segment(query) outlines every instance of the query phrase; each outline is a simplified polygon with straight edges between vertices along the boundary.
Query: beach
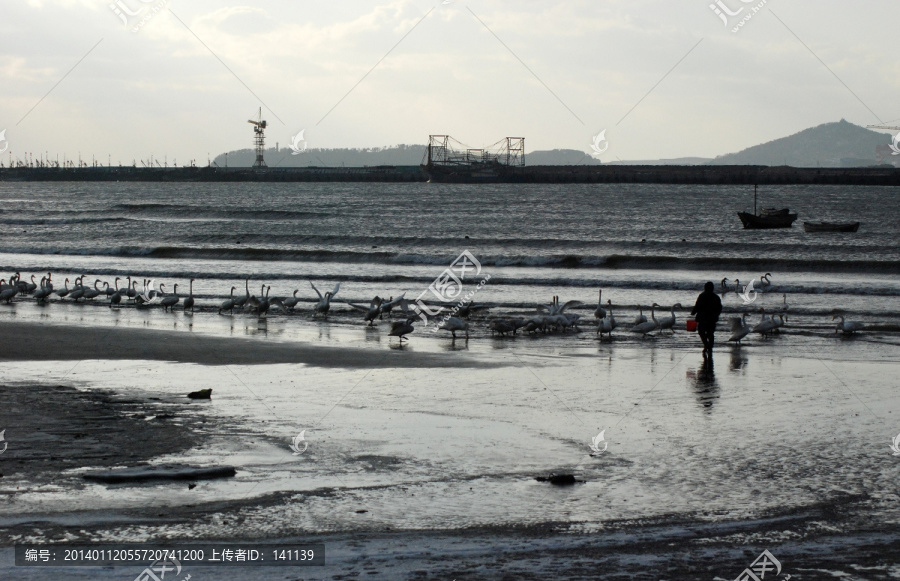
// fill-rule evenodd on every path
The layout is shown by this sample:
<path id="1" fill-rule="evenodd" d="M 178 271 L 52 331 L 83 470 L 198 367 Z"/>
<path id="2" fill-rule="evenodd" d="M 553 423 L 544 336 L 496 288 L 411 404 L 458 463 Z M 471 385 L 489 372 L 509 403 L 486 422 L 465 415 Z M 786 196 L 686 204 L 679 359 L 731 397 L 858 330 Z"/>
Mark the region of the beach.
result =
<path id="1" fill-rule="evenodd" d="M 153 310 L 82 307 L 93 327 L 74 325 L 65 306 L 20 304 L 0 322 L 3 336 L 16 338 L 4 354 L 5 390 L 18 403 L 0 414 L 9 447 L 0 457 L 4 578 L 41 579 L 49 570 L 11 566 L 13 543 L 303 540 L 325 543 L 327 566 L 300 570 L 195 568 L 193 578 L 279 579 L 400 578 L 594 578 L 599 567 L 614 577 L 645 579 L 734 578 L 765 549 L 776 555 L 792 578 L 829 578 L 818 570 L 840 571 L 859 579 L 891 578 L 896 566 L 897 477 L 900 467 L 889 446 L 897 430 L 896 339 L 891 333 L 846 338 L 833 333 L 752 339 L 743 346 L 719 346 L 711 369 L 703 363 L 695 335 L 684 332 L 640 339 L 616 332 L 601 342 L 592 331 L 533 337 L 459 339 L 424 333 L 403 344 L 386 336 L 386 322 L 374 327 L 311 320 L 308 315 L 273 316 L 261 324 L 254 315 L 168 314 Z M 168 463 L 237 467 L 231 479 L 110 485 L 87 482 L 80 476 L 89 469 Z M 129 568 L 65 568 L 68 578 L 124 578 Z M 535 479 L 553 473 L 574 474 L 577 484 L 559 487 Z M 302 429 L 309 449 L 294 456 L 289 444 Z M 212 387 L 212 400 L 189 400 L 187 392 Z M 596 454 L 590 444 L 602 430 L 607 448 Z"/>

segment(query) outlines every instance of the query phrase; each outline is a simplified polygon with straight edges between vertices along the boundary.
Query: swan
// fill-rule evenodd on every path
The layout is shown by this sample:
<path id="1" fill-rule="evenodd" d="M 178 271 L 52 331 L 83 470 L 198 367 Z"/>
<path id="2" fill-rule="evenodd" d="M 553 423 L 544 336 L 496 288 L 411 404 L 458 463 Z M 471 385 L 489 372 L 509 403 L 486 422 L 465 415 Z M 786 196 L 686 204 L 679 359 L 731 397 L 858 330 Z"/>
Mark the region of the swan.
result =
<path id="1" fill-rule="evenodd" d="M 502 336 L 512 333 L 515 334 L 518 327 L 514 321 L 503 319 L 497 319 L 491 321 L 488 326 L 491 332 L 492 336 L 496 333 Z"/>
<path id="2" fill-rule="evenodd" d="M 597 332 L 602 337 L 603 333 L 607 333 L 611 339 L 611 333 L 617 326 L 613 313 L 611 302 L 611 300 L 608 300 L 608 308 L 606 316 L 600 321 Z"/>
<path id="3" fill-rule="evenodd" d="M 597 307 L 594 313 L 594 317 L 599 320 L 605 319 L 607 315 L 607 312 L 602 303 L 602 288 L 599 290 L 598 303 Z"/>
<path id="4" fill-rule="evenodd" d="M 374 326 L 374 320 L 380 316 L 382 311 L 381 310 L 384 300 L 376 295 L 368 307 L 351 303 L 346 303 L 351 307 L 365 313 L 364 320 L 368 322 L 368 326 Z"/>
<path id="5" fill-rule="evenodd" d="M 66 277 L 64 284 L 64 289 L 62 290 L 56 291 L 57 296 L 61 298 L 63 298 L 67 296 L 70 292 L 68 285 L 70 279 Z"/>
<path id="6" fill-rule="evenodd" d="M 137 295 L 137 291 L 134 287 L 136 284 L 136 280 L 133 284 L 130 276 L 128 276 L 127 279 L 128 284 L 125 288 L 124 295 L 133 301 Z"/>
<path id="7" fill-rule="evenodd" d="M 87 289 L 81 284 L 82 280 L 82 277 L 77 277 L 74 281 L 73 289 L 69 292 L 68 296 L 76 302 L 82 297 Z"/>
<path id="8" fill-rule="evenodd" d="M 441 323 L 437 328 L 451 331 L 453 337 L 455 340 L 457 331 L 465 331 L 467 340 L 469 337 L 469 323 L 457 317 L 450 317 Z"/>
<path id="9" fill-rule="evenodd" d="M 760 290 L 765 291 L 770 290 L 771 284 L 770 278 L 772 273 L 766 273 L 761 275 L 759 281 L 760 279 Z"/>
<path id="10" fill-rule="evenodd" d="M 317 294 L 320 299 L 315 308 L 314 315 L 321 314 L 325 317 L 330 309 L 330 301 L 339 293 L 341 282 L 337 283 L 333 291 L 324 293 L 324 297 L 318 290 L 310 280 L 310 285 Z"/>
<path id="11" fill-rule="evenodd" d="M 292 297 L 285 298 L 280 300 L 279 303 L 283 310 L 288 309 L 293 310 L 296 305 L 298 304 L 299 300 L 296 296 L 300 289 L 294 289 Z"/>
<path id="12" fill-rule="evenodd" d="M 671 307 L 671 315 L 660 319 L 658 322 L 658 326 L 660 331 L 668 329 L 674 334 L 674 326 L 676 321 L 676 317 L 674 311 L 675 307 L 682 308 L 681 303 L 677 303 Z"/>
<path id="13" fill-rule="evenodd" d="M 405 300 L 405 292 L 396 299 L 394 299 L 392 295 L 387 301 L 382 304 L 382 310 L 381 308 L 382 315 L 387 313 L 390 317 L 395 306 L 400 305 L 403 311 L 403 304 Z M 381 316 L 378 318 L 382 318 Z"/>
<path id="14" fill-rule="evenodd" d="M 409 334 L 414 331 L 413 323 L 417 318 L 411 317 L 401 321 L 396 321 L 391 323 L 391 329 L 388 336 L 395 336 L 399 337 L 401 343 L 405 340 L 404 336 Z"/>
<path id="15" fill-rule="evenodd" d="M 381 308 L 381 313 L 391 313 L 395 306 L 399 306 L 405 313 L 408 309 L 408 305 L 405 299 L 405 292 L 395 299 L 392 297 L 387 301 L 383 302 Z M 407 305 L 405 310 L 404 305 Z"/>
<path id="16" fill-rule="evenodd" d="M 183 305 L 183 310 L 186 311 L 189 309 L 193 315 L 193 310 L 195 301 L 192 292 L 192 287 L 194 280 L 193 277 L 190 281 L 189 296 L 184 300 Z"/>
<path id="17" fill-rule="evenodd" d="M 31 274 L 31 283 L 24 283 L 24 292 L 28 294 L 32 293 L 36 290 L 38 285 L 35 282 L 35 274 Z"/>
<path id="18" fill-rule="evenodd" d="M 118 283 L 121 277 L 116 277 L 114 281 L 114 288 L 109 286 L 107 282 L 105 291 L 108 297 L 119 292 Z"/>
<path id="19" fill-rule="evenodd" d="M 864 329 L 864 325 L 862 323 L 855 321 L 845 321 L 844 315 L 835 315 L 832 320 L 839 319 L 841 320 L 836 326 L 835 332 L 841 332 L 846 335 L 850 335 L 856 332 Z"/>
<path id="20" fill-rule="evenodd" d="M 237 288 L 232 285 L 230 294 L 230 298 L 224 301 L 219 307 L 218 314 L 222 315 L 221 314 L 223 310 L 229 310 L 233 315 L 233 310 L 235 306 L 234 292 Z"/>
<path id="21" fill-rule="evenodd" d="M 18 294 L 18 287 L 15 283 L 15 276 L 10 278 L 10 286 L 1 291 L 0 292 L 0 301 L 6 301 L 8 305 L 13 298 Z"/>
<path id="22" fill-rule="evenodd" d="M 658 328 L 659 324 L 655 316 L 655 307 L 660 305 L 653 303 L 651 310 L 651 320 L 634 326 L 630 330 L 631 332 L 640 333 L 644 336 Z"/>
<path id="23" fill-rule="evenodd" d="M 636 326 L 646 322 L 648 321 L 647 317 L 643 314 L 643 310 L 641 306 L 639 306 L 639 311 L 640 311 L 639 315 L 635 318 L 632 324 L 632 326 Z"/>
<path id="24" fill-rule="evenodd" d="M 762 334 L 760 335 L 766 336 L 772 332 L 776 327 L 776 323 L 774 319 L 774 315 L 767 320 L 765 316 L 765 312 L 761 310 L 762 312 L 761 320 L 757 325 L 753 327 L 752 332 Z"/>
<path id="25" fill-rule="evenodd" d="M 87 300 L 88 299 L 92 300 L 101 294 L 101 291 L 97 287 L 98 283 L 103 282 L 99 279 L 96 279 L 93 288 L 87 288 L 83 294 L 83 298 Z"/>
<path id="26" fill-rule="evenodd" d="M 787 313 L 789 306 L 786 302 L 786 294 L 783 294 L 783 304 L 781 310 L 783 313 Z"/>
<path id="27" fill-rule="evenodd" d="M 775 322 L 775 332 L 780 334 L 780 328 L 785 325 L 786 318 L 784 314 L 779 313 L 772 316 L 773 320 L 776 315 L 780 319 Z"/>
<path id="28" fill-rule="evenodd" d="M 244 307 L 250 298 L 249 289 L 249 277 L 245 281 L 245 296 L 233 299 L 234 301 L 232 308 L 236 307 L 240 309 Z"/>
<path id="29" fill-rule="evenodd" d="M 135 297 L 135 302 L 139 305 L 150 304 L 155 303 L 160 301 L 160 297 L 163 293 L 163 285 L 161 284 L 159 293 L 153 289 L 153 279 L 144 279 L 144 287 L 142 293 Z"/>
<path id="30" fill-rule="evenodd" d="M 117 291 L 110 297 L 110 301 L 109 308 L 120 305 L 124 289 L 117 289 Z"/>
<path id="31" fill-rule="evenodd" d="M 746 323 L 746 312 L 740 318 L 736 320 L 737 324 L 732 327 L 732 334 L 727 341 L 741 343 L 741 340 L 753 331 L 753 327 L 747 324 Z"/>
<path id="32" fill-rule="evenodd" d="M 160 284 L 160 292 L 164 295 L 160 302 L 166 312 L 168 312 L 169 308 L 175 306 L 180 300 L 177 291 L 178 285 L 174 284 L 173 293 L 171 296 L 165 296 L 164 288 L 163 284 Z"/>
<path id="33" fill-rule="evenodd" d="M 53 292 L 52 287 L 49 282 L 45 277 L 41 279 L 40 289 L 34 292 L 34 297 L 38 303 L 45 302 L 47 298 Z"/>
<path id="34" fill-rule="evenodd" d="M 261 297 L 258 303 L 257 307 L 257 311 L 259 318 L 263 318 L 266 316 L 271 304 L 269 298 L 269 294 L 271 287 L 267 286 L 265 288 L 265 292 L 264 296 L 261 290 Z"/>
<path id="35" fill-rule="evenodd" d="M 570 307 L 580 306 L 584 302 L 577 300 L 571 300 L 562 305 L 560 305 L 558 296 L 554 296 L 550 305 L 538 305 L 536 310 L 540 313 L 546 313 L 550 316 L 554 316 L 562 314 Z"/>
<path id="36" fill-rule="evenodd" d="M 470 301 L 470 302 L 458 308 L 456 312 L 456 316 L 460 318 L 468 318 L 474 310 L 480 310 L 489 308 L 489 307 L 480 305 L 476 306 L 474 301 Z"/>

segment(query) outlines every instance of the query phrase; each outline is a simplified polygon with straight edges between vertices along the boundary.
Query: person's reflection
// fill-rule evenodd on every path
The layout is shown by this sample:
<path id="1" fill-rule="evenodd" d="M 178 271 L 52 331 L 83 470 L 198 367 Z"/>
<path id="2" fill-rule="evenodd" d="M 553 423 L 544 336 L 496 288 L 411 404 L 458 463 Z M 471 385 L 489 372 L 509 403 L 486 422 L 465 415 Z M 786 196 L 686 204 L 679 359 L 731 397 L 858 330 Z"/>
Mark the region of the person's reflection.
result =
<path id="1" fill-rule="evenodd" d="M 714 370 L 714 360 L 712 356 L 707 356 L 702 362 L 700 366 L 697 370 L 689 370 L 687 373 L 688 378 L 692 380 L 695 393 L 701 406 L 710 412 L 716 399 L 718 399 L 720 394 L 720 388 L 716 380 Z"/>

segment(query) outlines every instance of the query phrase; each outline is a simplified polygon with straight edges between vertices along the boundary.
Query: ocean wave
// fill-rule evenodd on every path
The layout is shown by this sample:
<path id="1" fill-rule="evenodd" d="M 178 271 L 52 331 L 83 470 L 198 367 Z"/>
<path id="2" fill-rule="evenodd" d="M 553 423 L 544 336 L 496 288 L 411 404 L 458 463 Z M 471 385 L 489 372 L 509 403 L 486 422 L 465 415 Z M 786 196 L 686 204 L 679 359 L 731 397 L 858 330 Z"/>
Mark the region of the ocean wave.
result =
<path id="1" fill-rule="evenodd" d="M 226 219 L 236 221 L 272 220 L 293 220 L 325 217 L 331 214 L 326 212 L 291 210 L 263 209 L 254 209 L 239 207 L 214 208 L 207 206 L 176 204 L 144 203 L 123 203 L 114 205 L 110 209 L 111 211 L 126 213 L 133 218 L 143 215 L 155 216 L 182 217 L 186 216 L 195 219 L 214 219 L 219 220 Z"/>
<path id="2" fill-rule="evenodd" d="M 110 223 L 115 222 L 130 221 L 126 218 L 120 218 L 108 217 L 104 218 L 84 217 L 70 217 L 68 218 L 0 218 L 0 225 L 32 226 L 43 225 L 59 225 L 82 224 Z"/>
<path id="3" fill-rule="evenodd" d="M 601 271 L 621 269 L 660 270 L 689 270 L 718 271 L 723 273 L 755 271 L 764 272 L 807 272 L 900 274 L 900 260 L 832 260 L 797 258 L 758 258 L 734 256 L 704 256 L 682 257 L 658 255 L 631 255 L 623 254 L 595 255 L 556 254 L 539 256 L 509 255 L 477 255 L 482 267 L 529 267 L 546 268 L 556 272 L 568 270 L 593 269 Z M 378 250 L 365 251 L 343 250 L 313 250 L 288 248 L 156 246 L 111 246 L 106 248 L 78 247 L 39 247 L 0 248 L 2 253 L 50 255 L 148 257 L 162 259 L 188 259 L 263 262 L 331 262 L 356 264 L 416 265 L 447 266 L 458 254 L 402 253 Z"/>

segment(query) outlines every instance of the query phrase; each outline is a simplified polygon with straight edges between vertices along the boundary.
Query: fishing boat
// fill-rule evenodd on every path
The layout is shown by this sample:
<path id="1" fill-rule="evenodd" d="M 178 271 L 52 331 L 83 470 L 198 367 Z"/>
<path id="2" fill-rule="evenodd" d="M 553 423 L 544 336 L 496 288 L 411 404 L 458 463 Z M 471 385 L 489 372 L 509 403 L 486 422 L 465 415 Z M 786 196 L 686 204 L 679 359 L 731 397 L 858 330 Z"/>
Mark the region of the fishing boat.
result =
<path id="1" fill-rule="evenodd" d="M 798 214 L 790 212 L 788 208 L 781 209 L 767 208 L 757 212 L 757 186 L 754 186 L 754 213 L 742 212 L 737 213 L 743 225 L 744 229 L 764 229 L 787 228 L 792 227 L 793 222 L 797 220 Z"/>
<path id="2" fill-rule="evenodd" d="M 857 232 L 861 222 L 843 223 L 821 222 L 804 222 L 803 227 L 805 232 Z"/>

